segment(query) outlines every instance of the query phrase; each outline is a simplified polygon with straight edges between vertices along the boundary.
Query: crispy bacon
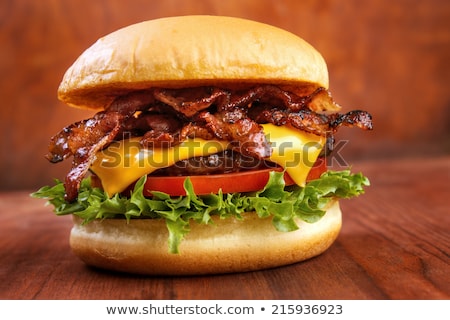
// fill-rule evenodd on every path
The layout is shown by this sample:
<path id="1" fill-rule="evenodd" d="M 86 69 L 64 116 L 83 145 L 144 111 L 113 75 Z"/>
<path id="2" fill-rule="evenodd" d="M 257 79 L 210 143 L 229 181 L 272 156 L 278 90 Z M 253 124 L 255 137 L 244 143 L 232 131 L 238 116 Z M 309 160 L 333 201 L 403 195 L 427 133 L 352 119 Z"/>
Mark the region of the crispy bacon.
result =
<path id="1" fill-rule="evenodd" d="M 294 112 L 307 108 L 315 112 L 332 111 L 337 112 L 341 107 L 334 102 L 329 91 L 322 87 L 319 88 L 309 95 L 300 97 L 295 94 L 273 85 L 261 85 L 246 91 L 240 94 L 234 95 L 229 103 L 223 106 L 223 110 L 229 110 L 238 107 L 246 107 L 255 102 L 273 106 L 282 106 Z"/>
<path id="2" fill-rule="evenodd" d="M 148 148 L 156 146 L 171 146 L 180 143 L 189 137 L 198 137 L 206 139 L 220 139 L 230 141 L 233 150 L 243 155 L 260 159 L 267 158 L 271 153 L 271 148 L 260 123 L 272 123 L 279 126 L 287 124 L 295 128 L 330 138 L 340 126 L 354 126 L 367 130 L 372 129 L 372 121 L 369 113 L 357 110 L 343 114 L 335 113 L 322 113 L 326 110 L 334 112 L 340 108 L 333 100 L 328 90 L 319 88 L 310 94 L 301 96 L 272 85 L 259 85 L 245 90 L 233 90 L 214 87 L 202 87 L 183 89 L 155 89 L 139 91 L 118 97 L 106 110 L 89 119 L 75 123 L 65 128 L 51 139 L 47 158 L 52 162 L 59 162 L 73 155 L 72 168 L 65 179 L 66 201 L 72 201 L 76 199 L 80 182 L 87 172 L 94 158 L 96 152 L 108 146 L 112 141 L 131 136 L 140 136 L 142 145 Z"/>
<path id="3" fill-rule="evenodd" d="M 76 199 L 81 181 L 86 174 L 94 157 L 96 152 L 102 149 L 113 140 L 117 133 L 119 132 L 123 116 L 116 112 L 110 112 L 106 113 L 102 112 L 97 114 L 92 118 L 87 120 L 78 122 L 65 128 L 59 133 L 53 137 L 49 146 L 49 152 L 46 157 L 53 163 L 61 161 L 69 156 L 73 156 L 72 167 L 65 179 L 66 201 L 71 202 Z"/>
<path id="4" fill-rule="evenodd" d="M 265 136 L 263 129 L 259 124 L 247 117 L 242 115 L 236 117 L 234 113 L 230 114 L 226 112 L 219 112 L 214 115 L 209 112 L 202 111 L 198 116 L 198 119 L 204 122 L 204 127 L 208 129 L 217 139 L 231 141 L 233 149 L 245 155 L 261 158 L 269 157 L 271 154 L 271 147 Z"/>
<path id="5" fill-rule="evenodd" d="M 49 151 L 46 158 L 53 163 L 61 161 L 73 155 L 72 167 L 65 179 L 66 200 L 70 202 L 74 201 L 78 194 L 78 190 L 82 179 L 87 173 L 96 153 L 105 147 L 121 132 L 123 123 L 144 105 L 153 101 L 153 98 L 147 94 L 138 93 L 131 97 L 127 96 L 117 98 L 108 111 L 98 113 L 92 118 L 78 122 L 66 127 L 52 138 L 49 147 Z"/>
<path id="6" fill-rule="evenodd" d="M 194 116 L 197 112 L 209 108 L 213 103 L 221 105 L 226 103 L 229 99 L 230 93 L 222 89 L 211 87 L 197 87 L 199 88 L 176 89 L 155 89 L 154 95 L 157 100 L 171 106 L 177 111 L 188 117 Z"/>
<path id="7" fill-rule="evenodd" d="M 335 130 L 340 126 L 355 126 L 361 129 L 366 130 L 373 130 L 372 117 L 368 112 L 360 110 L 354 110 L 344 114 L 333 114 L 331 121 L 331 127 Z"/>
<path id="8" fill-rule="evenodd" d="M 137 136 L 142 136 L 141 144 L 149 148 L 152 147 L 158 147 L 177 144 L 180 139 L 172 133 L 180 131 L 182 127 L 182 122 L 175 117 L 169 114 L 161 114 L 150 112 L 151 113 L 146 113 L 136 118 L 129 119 L 126 124 L 125 123 L 122 131 L 132 133 Z"/>
<path id="9" fill-rule="evenodd" d="M 368 112 L 359 110 L 351 111 L 345 114 L 334 113 L 329 115 L 316 113 L 308 109 L 303 109 L 297 112 L 289 112 L 289 110 L 280 110 L 276 108 L 271 109 L 269 108 L 255 108 L 252 112 L 255 120 L 259 123 L 271 123 L 280 126 L 288 124 L 295 128 L 318 135 L 323 136 L 334 133 L 341 126 L 356 126 L 365 130 L 372 130 L 372 125 L 371 116 Z"/>

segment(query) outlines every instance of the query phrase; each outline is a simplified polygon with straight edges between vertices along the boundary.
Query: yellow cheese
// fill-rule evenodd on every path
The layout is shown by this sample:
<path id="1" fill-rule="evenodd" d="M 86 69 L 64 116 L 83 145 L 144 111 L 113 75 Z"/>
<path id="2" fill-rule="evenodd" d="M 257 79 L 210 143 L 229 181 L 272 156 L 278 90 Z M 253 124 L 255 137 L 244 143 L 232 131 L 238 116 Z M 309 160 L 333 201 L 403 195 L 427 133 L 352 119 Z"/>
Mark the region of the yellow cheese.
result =
<path id="1" fill-rule="evenodd" d="M 326 138 L 309 133 L 299 131 L 295 129 L 285 126 L 276 126 L 272 124 L 263 124 L 264 130 L 268 140 L 271 142 L 272 150 L 272 154 L 270 160 L 283 167 L 295 183 L 300 186 L 304 186 L 308 174 L 318 157 L 326 141 Z"/>
<path id="2" fill-rule="evenodd" d="M 112 143 L 108 148 L 97 153 L 91 169 L 100 179 L 106 193 L 111 196 L 124 190 L 131 184 L 143 176 L 149 174 L 158 169 L 171 166 L 179 161 L 198 156 L 214 154 L 227 149 L 230 145 L 228 141 L 210 140 L 205 140 L 197 138 L 189 139 L 178 145 L 168 148 L 160 148 L 144 149 L 139 145 L 140 138 L 134 138 Z M 299 185 L 304 185 L 307 176 L 325 143 L 325 138 L 286 127 L 280 127 L 270 124 L 263 124 L 264 131 L 272 147 L 272 154 L 269 159 L 284 168 L 294 181 Z"/>
<path id="3" fill-rule="evenodd" d="M 199 138 L 189 139 L 180 144 L 170 148 L 156 148 L 148 149 L 142 148 L 139 142 L 141 138 L 132 138 L 130 139 L 112 143 L 108 148 L 96 154 L 96 159 L 90 168 L 100 179 L 105 192 L 110 196 L 123 191 L 130 185 L 141 177 L 161 168 L 172 166 L 175 162 L 198 156 L 207 155 L 217 153 L 226 149 L 229 142 L 214 140 L 207 141 Z"/>

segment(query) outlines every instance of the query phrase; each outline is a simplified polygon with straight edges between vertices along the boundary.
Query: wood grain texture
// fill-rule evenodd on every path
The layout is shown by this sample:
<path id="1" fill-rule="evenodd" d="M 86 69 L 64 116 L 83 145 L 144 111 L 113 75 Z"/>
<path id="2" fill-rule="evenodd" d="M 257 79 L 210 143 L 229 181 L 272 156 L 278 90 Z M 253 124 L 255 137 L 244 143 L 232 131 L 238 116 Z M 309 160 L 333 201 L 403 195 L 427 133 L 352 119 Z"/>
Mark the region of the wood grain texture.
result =
<path id="1" fill-rule="evenodd" d="M 0 156 L 0 167 L 3 173 L 0 182 L 0 190 L 34 188 L 51 182 L 53 178 L 63 178 L 68 170 L 70 161 L 60 165 L 51 165 L 44 158 L 50 137 L 68 124 L 89 117 L 90 113 L 65 107 L 56 97 L 56 91 L 64 72 L 82 51 L 100 37 L 121 27 L 144 20 L 167 16 L 193 14 L 231 15 L 269 23 L 296 33 L 314 45 L 323 55 L 329 66 L 330 88 L 336 101 L 347 110 L 360 108 L 370 111 L 374 117 L 375 130 L 369 133 L 343 128 L 337 138 L 344 141 L 351 140 L 342 151 L 348 159 L 401 157 L 405 155 L 450 154 L 450 92 L 448 88 L 450 77 L 450 2 L 443 0 L 422 1 L 418 0 L 370 0 L 361 5 L 359 0 L 329 0 L 325 1 L 269 0 L 209 0 L 187 1 L 182 0 L 150 1 L 143 0 L 111 1 L 68 0 L 64 1 L 4 0 L 0 2 L 0 96 L 2 100 L 0 111 L 0 143 L 3 151 Z"/>
<path id="2" fill-rule="evenodd" d="M 50 207 L 44 207 L 44 201 L 29 198 L 28 192 L 8 192 L 0 194 L 0 299 L 450 299 L 450 218 L 448 207 L 450 168 L 450 156 L 411 160 L 358 162 L 353 165 L 353 171 L 363 171 L 371 180 L 372 185 L 362 197 L 341 202 L 344 216 L 343 229 L 335 244 L 321 256 L 298 264 L 264 271 L 211 276 L 175 277 L 145 277 L 101 271 L 86 266 L 69 251 L 68 234 L 71 227 L 71 217 L 55 217 Z"/>

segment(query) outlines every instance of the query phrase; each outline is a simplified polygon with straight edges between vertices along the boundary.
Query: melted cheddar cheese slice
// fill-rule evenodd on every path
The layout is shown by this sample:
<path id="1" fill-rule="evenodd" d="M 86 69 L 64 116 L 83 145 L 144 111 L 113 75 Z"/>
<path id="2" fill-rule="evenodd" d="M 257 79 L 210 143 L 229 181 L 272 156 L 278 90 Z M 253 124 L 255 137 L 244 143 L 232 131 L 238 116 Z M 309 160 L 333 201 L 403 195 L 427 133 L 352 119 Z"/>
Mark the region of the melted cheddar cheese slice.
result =
<path id="1" fill-rule="evenodd" d="M 161 168 L 172 166 L 178 161 L 200 156 L 204 156 L 220 152 L 230 147 L 229 141 L 207 140 L 197 138 L 189 139 L 178 145 L 168 148 L 159 148 L 145 149 L 139 144 L 140 138 L 132 138 L 127 140 L 112 143 L 108 148 L 97 153 L 96 158 L 90 169 L 99 177 L 106 193 L 110 196 L 123 191 L 131 184 L 141 177 Z M 299 131 L 289 127 L 279 127 L 272 124 L 262 124 L 265 134 L 272 147 L 272 154 L 268 159 L 283 167 L 297 185 L 303 186 L 309 172 L 319 155 L 326 141 L 325 137 Z"/>

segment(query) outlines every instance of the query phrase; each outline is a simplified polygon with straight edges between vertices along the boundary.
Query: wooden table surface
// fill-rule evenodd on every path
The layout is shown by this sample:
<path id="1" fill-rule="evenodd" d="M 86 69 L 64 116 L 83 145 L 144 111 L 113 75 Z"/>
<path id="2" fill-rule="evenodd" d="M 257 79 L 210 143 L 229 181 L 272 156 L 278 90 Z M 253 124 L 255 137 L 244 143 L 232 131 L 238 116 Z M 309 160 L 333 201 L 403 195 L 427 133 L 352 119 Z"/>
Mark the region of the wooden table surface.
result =
<path id="1" fill-rule="evenodd" d="M 353 171 L 362 171 L 371 179 L 372 185 L 362 197 L 341 202 L 344 215 L 343 230 L 334 245 L 322 255 L 311 260 L 289 266 L 263 271 L 224 275 L 183 277 L 151 277 L 128 275 L 102 271 L 87 267 L 74 256 L 69 249 L 68 236 L 71 225 L 71 217 L 55 217 L 50 207 L 44 207 L 44 201 L 32 199 L 28 196 L 29 192 L 10 192 L 0 194 L 0 299 L 246 299 L 450 299 L 450 212 L 449 208 L 450 188 L 450 156 L 433 159 L 389 160 L 353 164 Z"/>

